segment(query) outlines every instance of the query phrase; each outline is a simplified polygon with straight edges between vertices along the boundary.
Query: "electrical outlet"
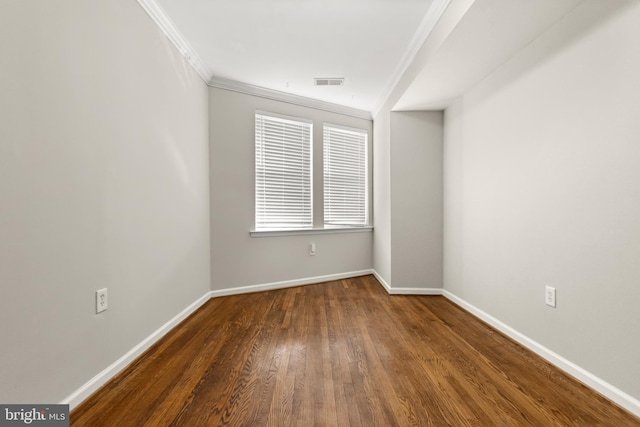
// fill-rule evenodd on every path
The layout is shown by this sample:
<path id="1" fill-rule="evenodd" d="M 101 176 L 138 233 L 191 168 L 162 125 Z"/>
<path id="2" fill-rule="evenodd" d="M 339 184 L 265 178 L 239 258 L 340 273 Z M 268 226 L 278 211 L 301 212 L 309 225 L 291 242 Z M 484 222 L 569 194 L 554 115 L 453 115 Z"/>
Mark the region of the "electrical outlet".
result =
<path id="1" fill-rule="evenodd" d="M 96 293 L 96 313 L 100 313 L 108 309 L 108 301 L 107 288 L 102 288 L 104 289 L 97 290 Z"/>
<path id="2" fill-rule="evenodd" d="M 309 246 L 309 254 L 310 256 L 314 256 L 316 253 L 316 247 L 315 243 L 310 243 Z"/>
<path id="3" fill-rule="evenodd" d="M 552 287 L 546 285 L 545 290 L 545 304 L 551 307 L 556 307 L 556 289 Z"/>

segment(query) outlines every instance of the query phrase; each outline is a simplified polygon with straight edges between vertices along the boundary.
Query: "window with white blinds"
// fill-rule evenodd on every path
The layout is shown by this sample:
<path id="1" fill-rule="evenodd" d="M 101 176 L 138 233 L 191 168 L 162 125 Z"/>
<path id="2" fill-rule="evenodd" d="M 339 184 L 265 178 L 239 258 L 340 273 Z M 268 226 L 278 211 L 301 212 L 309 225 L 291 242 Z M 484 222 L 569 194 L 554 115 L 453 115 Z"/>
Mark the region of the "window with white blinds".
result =
<path id="1" fill-rule="evenodd" d="M 256 209 L 255 222 L 255 231 L 303 229 L 311 229 L 313 225 L 312 204 L 312 121 L 277 115 L 271 113 L 255 112 L 255 153 L 256 157 L 255 196 Z"/>
<path id="2" fill-rule="evenodd" d="M 367 184 L 368 180 L 367 165 L 367 135 L 366 131 L 348 128 L 335 125 L 325 124 L 323 130 L 324 205 L 324 220 L 325 226 L 366 226 L 368 222 L 368 191 Z"/>

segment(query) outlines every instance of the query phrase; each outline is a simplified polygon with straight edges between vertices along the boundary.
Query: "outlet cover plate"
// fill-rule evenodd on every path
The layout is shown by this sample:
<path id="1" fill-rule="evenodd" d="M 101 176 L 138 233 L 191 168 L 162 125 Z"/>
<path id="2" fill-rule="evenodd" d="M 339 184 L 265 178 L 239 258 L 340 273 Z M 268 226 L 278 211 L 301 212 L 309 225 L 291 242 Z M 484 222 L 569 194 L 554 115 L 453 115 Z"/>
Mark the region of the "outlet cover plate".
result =
<path id="1" fill-rule="evenodd" d="M 556 306 L 556 289 L 553 287 L 549 286 L 545 286 L 545 304 L 551 307 L 555 308 Z"/>
<path id="2" fill-rule="evenodd" d="M 96 314 L 104 311 L 107 310 L 108 306 L 108 301 L 107 288 L 102 288 L 104 289 L 97 290 L 96 293 Z"/>

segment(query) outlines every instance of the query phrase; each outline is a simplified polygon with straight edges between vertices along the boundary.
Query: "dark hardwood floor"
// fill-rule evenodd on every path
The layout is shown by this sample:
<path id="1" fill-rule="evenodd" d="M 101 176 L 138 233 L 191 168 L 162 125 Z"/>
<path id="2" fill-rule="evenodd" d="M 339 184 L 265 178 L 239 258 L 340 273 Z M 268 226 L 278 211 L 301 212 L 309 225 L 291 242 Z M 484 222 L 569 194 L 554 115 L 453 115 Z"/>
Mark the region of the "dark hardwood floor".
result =
<path id="1" fill-rule="evenodd" d="M 350 279 L 281 290 L 212 299 L 71 413 L 71 425 L 78 426 L 399 426 L 639 426 L 639 420 L 440 296 L 389 296 L 372 275 Z"/>

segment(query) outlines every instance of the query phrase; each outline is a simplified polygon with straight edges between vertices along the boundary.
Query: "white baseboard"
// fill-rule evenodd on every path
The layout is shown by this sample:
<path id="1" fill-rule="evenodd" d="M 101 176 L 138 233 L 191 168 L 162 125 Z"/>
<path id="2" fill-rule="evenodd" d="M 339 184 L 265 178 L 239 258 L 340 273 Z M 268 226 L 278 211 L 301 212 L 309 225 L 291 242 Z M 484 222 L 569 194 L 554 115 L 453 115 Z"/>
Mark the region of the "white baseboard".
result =
<path id="1" fill-rule="evenodd" d="M 617 404 L 635 415 L 640 417 L 640 401 L 631 396 L 572 362 L 568 360 L 495 318 L 487 313 L 469 303 L 446 290 L 443 290 L 442 295 L 473 315 L 482 320 L 543 358 L 555 366 L 606 397 Z"/>
<path id="2" fill-rule="evenodd" d="M 483 311 L 446 290 L 438 288 L 393 288 L 374 270 L 362 270 L 350 272 L 314 277 L 212 291 L 205 294 L 138 344 L 128 352 L 67 397 L 61 403 L 70 405 L 70 409 L 74 408 L 128 365 L 178 324 L 201 306 L 209 299 L 215 297 L 271 290 L 324 282 L 365 275 L 373 274 L 389 294 L 396 295 L 442 295 L 470 313 L 495 328 L 545 359 L 557 367 L 608 398 L 635 415 L 640 417 L 640 401 L 631 396 L 531 339 Z"/>
<path id="3" fill-rule="evenodd" d="M 93 393 L 110 380 L 172 329 L 211 298 L 215 297 L 286 288 L 335 280 L 372 274 L 372 270 L 357 271 L 278 282 L 212 291 L 205 294 L 155 331 L 122 356 L 64 399 L 60 404 L 69 404 L 72 410 Z"/>
<path id="4" fill-rule="evenodd" d="M 439 288 L 425 288 L 403 287 L 393 287 L 388 284 L 374 269 L 369 272 L 375 276 L 375 277 L 390 295 L 442 295 L 443 289 Z"/>
<path id="5" fill-rule="evenodd" d="M 392 295 L 434 295 L 438 296 L 442 295 L 442 288 L 424 288 L 402 287 L 392 287 L 387 291 Z"/>
<path id="6" fill-rule="evenodd" d="M 67 397 L 61 403 L 70 405 L 70 410 L 78 405 L 117 374 L 183 320 L 205 303 L 210 297 L 210 292 L 208 292 L 201 297 L 159 328 L 117 360 L 107 367 L 86 383 Z"/>
<path id="7" fill-rule="evenodd" d="M 388 293 L 391 293 L 390 289 L 391 289 L 390 285 L 388 284 L 376 270 L 372 270 L 372 273 L 374 276 L 378 281 L 385 289 Z"/>
<path id="8" fill-rule="evenodd" d="M 211 291 L 209 296 L 216 297 L 257 292 L 280 289 L 311 284 L 315 284 L 330 281 L 360 276 L 372 274 L 373 270 L 359 270 L 361 271 L 356 271 L 320 276 L 310 277 L 285 281 L 275 282 L 264 284 L 252 285 Z"/>

